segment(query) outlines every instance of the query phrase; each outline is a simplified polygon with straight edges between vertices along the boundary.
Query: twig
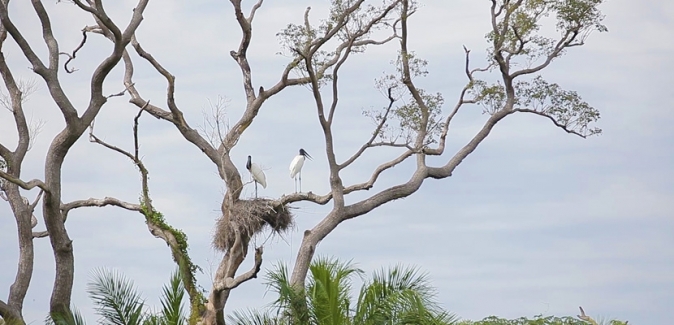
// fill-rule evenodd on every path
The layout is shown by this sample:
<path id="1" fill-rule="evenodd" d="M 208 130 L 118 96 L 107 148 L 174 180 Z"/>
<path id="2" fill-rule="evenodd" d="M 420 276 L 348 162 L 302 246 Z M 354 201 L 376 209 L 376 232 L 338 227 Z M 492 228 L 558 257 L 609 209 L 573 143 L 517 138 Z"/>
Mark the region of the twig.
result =
<path id="1" fill-rule="evenodd" d="M 112 94 L 105 97 L 108 98 L 122 96 L 132 87 L 136 84 L 133 83 L 129 85 L 125 88 L 125 89 L 118 93 Z"/>
<path id="2" fill-rule="evenodd" d="M 64 67 L 65 71 L 70 74 L 78 70 L 73 68 L 69 70 L 68 65 L 69 63 L 76 58 L 76 53 L 85 45 L 87 38 L 87 28 L 83 28 L 85 29 L 82 29 L 82 40 L 78 46 L 72 51 L 72 54 L 70 54 L 63 52 L 58 53 L 61 55 L 66 55 L 69 59 L 65 62 Z"/>

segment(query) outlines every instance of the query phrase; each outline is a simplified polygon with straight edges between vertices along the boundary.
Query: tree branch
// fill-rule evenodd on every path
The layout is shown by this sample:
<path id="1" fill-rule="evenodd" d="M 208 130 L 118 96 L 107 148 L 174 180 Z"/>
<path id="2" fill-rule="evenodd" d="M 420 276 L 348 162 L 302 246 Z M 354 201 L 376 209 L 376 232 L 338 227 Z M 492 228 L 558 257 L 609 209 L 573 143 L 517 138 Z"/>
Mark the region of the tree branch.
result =
<path id="1" fill-rule="evenodd" d="M 360 149 L 344 162 L 338 165 L 338 169 L 342 170 L 348 166 L 352 163 L 363 154 L 366 149 L 372 147 L 374 141 L 377 137 L 381 131 L 387 120 L 388 114 L 390 113 L 393 104 L 395 100 L 392 96 L 392 86 L 388 90 L 388 94 L 389 104 L 381 120 L 375 129 L 372 135 L 368 141 L 360 147 Z"/>
<path id="2" fill-rule="evenodd" d="M 517 108 L 512 111 L 517 112 L 521 112 L 530 113 L 545 117 L 552 121 L 555 125 L 563 130 L 568 133 L 576 135 L 582 138 L 587 138 L 587 136 L 578 132 L 574 130 L 569 129 L 566 125 L 559 123 L 556 119 L 549 115 L 542 112 L 530 109 L 518 108 Z"/>
<path id="3" fill-rule="evenodd" d="M 73 50 L 71 54 L 64 52 L 60 52 L 61 55 L 65 55 L 69 58 L 68 59 L 64 64 L 64 70 L 68 73 L 72 73 L 78 70 L 73 68 L 69 70 L 68 65 L 69 63 L 76 58 L 76 53 L 85 45 L 87 38 L 87 32 L 86 28 L 82 30 L 82 38 L 83 36 L 81 43 Z"/>
<path id="4" fill-rule="evenodd" d="M 255 263 L 252 269 L 234 278 L 229 277 L 221 279 L 214 284 L 213 290 L 217 292 L 234 289 L 243 283 L 254 278 L 256 278 L 261 268 L 262 261 L 263 247 L 256 247 L 255 258 Z"/>
<path id="5" fill-rule="evenodd" d="M 473 75 L 477 72 L 484 72 L 489 70 L 492 66 L 491 62 L 486 68 L 478 68 L 470 69 L 470 50 L 465 47 L 463 47 L 465 54 L 465 74 L 469 81 L 463 88 L 460 93 L 458 100 L 453 109 L 445 120 L 442 132 L 439 138 L 439 142 L 437 148 L 425 148 L 424 153 L 428 155 L 442 155 L 444 152 L 446 144 L 446 138 L 453 119 L 464 104 L 471 104 L 476 103 L 475 98 L 471 99 L 466 99 L 465 97 L 469 90 L 474 86 L 475 80 Z"/>
<path id="6" fill-rule="evenodd" d="M 38 187 L 44 191 L 49 192 L 48 188 L 43 181 L 36 179 L 31 180 L 27 182 L 21 180 L 5 172 L 0 170 L 0 177 L 12 183 L 17 185 L 23 189 L 28 190 Z"/>
<path id="7" fill-rule="evenodd" d="M 137 204 L 126 202 L 113 197 L 106 197 L 102 199 L 91 198 L 83 200 L 78 200 L 67 203 L 61 205 L 61 209 L 65 214 L 71 210 L 83 207 L 104 207 L 110 205 L 120 207 L 132 211 L 141 211 L 141 206 Z"/>
<path id="8" fill-rule="evenodd" d="M 565 35 L 558 41 L 553 50 L 550 54 L 548 54 L 544 62 L 535 67 L 523 69 L 515 72 L 511 74 L 512 80 L 522 75 L 535 73 L 543 69 L 549 65 L 553 60 L 559 56 L 561 52 L 573 42 L 578 34 L 578 31 L 566 31 Z"/>

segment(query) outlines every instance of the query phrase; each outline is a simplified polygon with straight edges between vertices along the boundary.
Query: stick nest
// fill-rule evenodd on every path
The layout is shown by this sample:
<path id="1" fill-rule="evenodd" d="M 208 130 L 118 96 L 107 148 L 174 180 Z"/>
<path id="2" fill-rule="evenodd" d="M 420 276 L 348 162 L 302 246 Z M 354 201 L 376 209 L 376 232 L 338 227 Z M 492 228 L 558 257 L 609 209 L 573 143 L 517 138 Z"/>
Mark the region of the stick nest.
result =
<path id="1" fill-rule="evenodd" d="M 274 233 L 279 235 L 291 228 L 293 224 L 293 217 L 289 206 L 283 206 L 273 205 L 273 200 L 257 198 L 250 200 L 238 200 L 230 210 L 230 214 L 229 219 L 225 216 L 220 217 L 217 222 L 213 242 L 213 246 L 217 249 L 224 252 L 230 249 L 235 244 L 237 233 L 240 237 L 241 242 L 246 243 L 255 235 L 261 233 L 265 228 L 265 226 L 269 226 Z"/>

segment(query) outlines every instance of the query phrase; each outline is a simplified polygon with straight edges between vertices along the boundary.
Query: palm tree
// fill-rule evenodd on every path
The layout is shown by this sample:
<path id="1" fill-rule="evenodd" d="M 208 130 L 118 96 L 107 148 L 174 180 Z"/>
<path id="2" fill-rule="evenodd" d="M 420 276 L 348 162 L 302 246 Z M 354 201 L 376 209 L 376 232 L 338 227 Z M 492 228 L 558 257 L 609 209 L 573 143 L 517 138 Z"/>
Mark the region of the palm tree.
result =
<path id="1" fill-rule="evenodd" d="M 294 324 L 321 325 L 382 325 L 427 324 L 432 325 L 455 324 L 454 316 L 442 310 L 434 300 L 435 293 L 428 283 L 427 276 L 414 268 L 399 266 L 375 272 L 370 280 L 366 280 L 360 289 L 357 301 L 354 305 L 350 295 L 353 276 L 363 277 L 363 271 L 357 268 L 350 262 L 344 263 L 335 259 L 319 258 L 310 266 L 310 274 L 305 289 L 299 291 L 293 288 L 288 281 L 288 270 L 282 263 L 266 276 L 269 288 L 279 296 L 266 312 L 251 310 L 234 312 L 228 319 L 230 325 L 279 325 Z"/>
<path id="2" fill-rule="evenodd" d="M 95 272 L 93 281 L 89 283 L 87 291 L 95 306 L 97 314 L 102 317 L 99 323 L 106 325 L 183 325 L 187 323 L 182 302 L 184 297 L 185 291 L 179 272 L 173 272 L 169 284 L 163 287 L 161 301 L 162 308 L 156 313 L 148 311 L 142 298 L 135 288 L 132 282 L 127 279 L 121 274 L 104 270 L 99 270 Z M 85 321 L 77 309 L 71 308 L 70 314 L 66 315 L 49 315 L 46 321 L 48 325 L 86 325 Z"/>

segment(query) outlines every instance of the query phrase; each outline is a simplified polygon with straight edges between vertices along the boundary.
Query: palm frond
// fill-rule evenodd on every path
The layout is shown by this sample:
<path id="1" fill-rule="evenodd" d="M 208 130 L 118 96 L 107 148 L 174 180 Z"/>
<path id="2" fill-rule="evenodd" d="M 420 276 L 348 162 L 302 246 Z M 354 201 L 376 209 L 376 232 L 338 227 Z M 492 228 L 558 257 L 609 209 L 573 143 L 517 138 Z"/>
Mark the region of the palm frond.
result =
<path id="1" fill-rule="evenodd" d="M 50 325 L 85 325 L 86 323 L 83 317 L 77 308 L 71 306 L 69 313 L 65 314 L 58 313 L 54 313 L 47 316 L 45 320 L 45 324 Z"/>
<path id="2" fill-rule="evenodd" d="M 119 273 L 99 269 L 94 272 L 94 277 L 93 281 L 89 283 L 87 291 L 94 302 L 95 308 L 98 314 L 102 316 L 100 323 L 104 325 L 139 325 L 143 324 L 144 315 L 143 310 L 144 304 L 143 300 L 134 287 L 132 282 Z"/>
<path id="3" fill-rule="evenodd" d="M 273 270 L 269 271 L 265 277 L 268 289 L 278 294 L 278 298 L 272 303 L 272 307 L 276 309 L 276 317 L 287 321 L 292 324 L 299 323 L 306 323 L 310 316 L 309 310 L 307 306 L 305 291 L 302 289 L 297 289 L 290 285 L 287 266 L 282 263 L 278 263 Z"/>
<path id="4" fill-rule="evenodd" d="M 308 284 L 307 293 L 312 313 L 316 323 L 320 325 L 337 325 L 346 324 L 349 319 L 350 300 L 349 295 L 351 287 L 351 277 L 357 274 L 361 274 L 362 270 L 356 268 L 350 261 L 345 263 L 334 259 L 320 257 L 310 265 L 311 276 Z"/>
<path id="5" fill-rule="evenodd" d="M 227 324 L 236 325 L 280 325 L 285 324 L 278 319 L 274 317 L 268 313 L 263 313 L 253 309 L 247 309 L 243 311 L 234 311 L 231 315 L 227 317 Z"/>
<path id="6" fill-rule="evenodd" d="M 456 321 L 454 316 L 443 311 L 434 300 L 435 292 L 428 282 L 426 274 L 420 273 L 417 269 L 398 265 L 388 270 L 383 269 L 374 273 L 371 281 L 364 284 L 360 291 L 358 302 L 354 317 L 354 323 L 361 324 L 450 324 Z"/>
<path id="7" fill-rule="evenodd" d="M 165 324 L 163 319 L 160 315 L 154 314 L 149 314 L 144 317 L 143 324 L 144 325 L 163 325 Z"/>
<path id="8" fill-rule="evenodd" d="M 186 319 L 184 311 L 183 301 L 185 293 L 184 287 L 180 273 L 176 270 L 171 276 L 170 282 L 166 285 L 163 286 L 161 299 L 160 300 L 162 307 L 160 318 L 161 318 L 162 324 L 169 325 L 183 325 L 186 323 Z"/>

